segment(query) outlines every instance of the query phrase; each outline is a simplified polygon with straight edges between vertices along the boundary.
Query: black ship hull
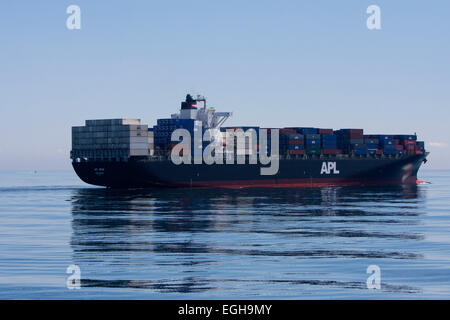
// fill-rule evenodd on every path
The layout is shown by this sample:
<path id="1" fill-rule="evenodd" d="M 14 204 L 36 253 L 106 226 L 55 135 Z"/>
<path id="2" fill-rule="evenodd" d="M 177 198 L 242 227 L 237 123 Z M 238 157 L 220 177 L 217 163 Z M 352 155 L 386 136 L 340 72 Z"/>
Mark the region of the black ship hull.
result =
<path id="1" fill-rule="evenodd" d="M 414 155 L 398 158 L 366 158 L 294 159 L 280 160 L 278 173 L 274 175 L 260 175 L 261 164 L 209 165 L 205 164 L 197 165 L 175 165 L 170 160 L 164 161 L 139 161 L 117 162 L 105 161 L 73 162 L 73 166 L 78 176 L 85 182 L 89 184 L 114 188 L 176 187 L 225 188 L 266 187 L 300 187 L 346 185 L 375 185 L 398 184 L 415 184 L 417 180 L 417 172 L 425 159 L 426 155 Z M 330 167 L 329 162 L 333 163 L 330 170 L 323 170 Z"/>

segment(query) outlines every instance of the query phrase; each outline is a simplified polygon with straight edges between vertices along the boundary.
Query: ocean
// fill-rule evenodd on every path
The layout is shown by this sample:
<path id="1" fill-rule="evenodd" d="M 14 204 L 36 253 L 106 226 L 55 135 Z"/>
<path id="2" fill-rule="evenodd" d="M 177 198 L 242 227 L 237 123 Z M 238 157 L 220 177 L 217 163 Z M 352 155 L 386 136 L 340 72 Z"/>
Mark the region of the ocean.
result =
<path id="1" fill-rule="evenodd" d="M 148 189 L 114 190 L 89 186 L 80 181 L 72 171 L 50 172 L 36 171 L 0 172 L 0 299 L 450 299 L 450 171 L 421 170 L 419 178 L 429 183 L 413 186 L 361 187 L 338 187 L 291 189 L 221 189 L 207 190 L 174 189 L 156 190 Z"/>

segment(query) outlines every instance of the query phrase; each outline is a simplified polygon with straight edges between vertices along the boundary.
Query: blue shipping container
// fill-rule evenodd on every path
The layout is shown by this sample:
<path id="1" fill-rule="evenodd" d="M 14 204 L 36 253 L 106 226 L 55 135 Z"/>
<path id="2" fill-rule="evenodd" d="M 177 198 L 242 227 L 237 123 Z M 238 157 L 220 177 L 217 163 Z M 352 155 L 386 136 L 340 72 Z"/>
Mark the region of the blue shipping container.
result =
<path id="1" fill-rule="evenodd" d="M 396 141 L 394 140 L 381 140 L 381 145 L 394 145 L 394 146 L 396 145 Z"/>
<path id="2" fill-rule="evenodd" d="M 302 150 L 304 149 L 304 145 L 289 145 L 288 148 L 290 150 Z"/>
<path id="3" fill-rule="evenodd" d="M 300 134 L 288 134 L 286 135 L 288 140 L 304 140 L 304 135 Z"/>
<path id="4" fill-rule="evenodd" d="M 306 142 L 306 144 L 311 145 L 316 145 L 320 146 L 320 140 L 318 139 L 307 139 Z"/>
<path id="5" fill-rule="evenodd" d="M 369 144 L 378 145 L 379 143 L 379 139 L 370 138 L 366 138 L 365 140 L 364 138 L 364 143 Z"/>
<path id="6" fill-rule="evenodd" d="M 378 149 L 378 144 L 373 144 L 367 143 L 369 144 L 366 144 L 368 149 Z"/>
<path id="7" fill-rule="evenodd" d="M 306 134 L 306 137 L 305 137 L 307 140 L 311 140 L 320 139 L 320 134 Z"/>

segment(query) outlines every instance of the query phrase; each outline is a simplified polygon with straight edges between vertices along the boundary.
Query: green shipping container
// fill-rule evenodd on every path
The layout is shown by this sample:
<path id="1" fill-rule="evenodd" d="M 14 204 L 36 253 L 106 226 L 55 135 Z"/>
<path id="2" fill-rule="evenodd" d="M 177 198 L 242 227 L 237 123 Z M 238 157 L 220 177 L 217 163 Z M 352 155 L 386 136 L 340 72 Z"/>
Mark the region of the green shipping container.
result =
<path id="1" fill-rule="evenodd" d="M 306 149 L 306 153 L 310 155 L 320 155 L 321 153 L 320 147 L 319 149 L 315 149 L 315 148 L 313 149 Z"/>

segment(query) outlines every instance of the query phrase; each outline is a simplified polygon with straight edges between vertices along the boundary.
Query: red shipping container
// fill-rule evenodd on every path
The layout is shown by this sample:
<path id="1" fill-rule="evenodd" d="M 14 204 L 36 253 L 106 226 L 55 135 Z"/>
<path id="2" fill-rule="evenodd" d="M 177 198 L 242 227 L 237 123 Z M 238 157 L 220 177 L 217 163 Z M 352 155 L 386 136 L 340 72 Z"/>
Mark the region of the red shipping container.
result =
<path id="1" fill-rule="evenodd" d="M 348 135 L 349 138 L 352 139 L 362 139 L 363 137 L 363 133 L 361 132 L 349 132 Z"/>
<path id="2" fill-rule="evenodd" d="M 396 150 L 402 150 L 405 148 L 401 145 L 396 145 Z"/>
<path id="3" fill-rule="evenodd" d="M 351 133 L 359 134 L 363 135 L 363 129 L 344 129 L 346 132 Z"/>
<path id="4" fill-rule="evenodd" d="M 333 155 L 342 154 L 342 150 L 338 149 L 322 149 L 322 154 L 325 155 Z"/>
<path id="5" fill-rule="evenodd" d="M 289 154 L 292 155 L 301 155 L 305 154 L 305 150 L 289 150 Z"/>
<path id="6" fill-rule="evenodd" d="M 304 140 L 288 140 L 288 144 L 295 145 L 304 145 Z"/>
<path id="7" fill-rule="evenodd" d="M 415 145 L 416 143 L 416 141 L 414 140 L 404 140 L 403 143 L 405 146 L 408 145 Z"/>
<path id="8" fill-rule="evenodd" d="M 321 134 L 333 134 L 333 129 L 318 129 L 318 133 Z"/>
<path id="9" fill-rule="evenodd" d="M 295 134 L 298 132 L 294 129 L 288 129 L 284 128 L 286 129 L 280 129 L 279 132 L 281 134 Z"/>
<path id="10" fill-rule="evenodd" d="M 381 155 L 383 153 L 382 150 L 378 149 L 377 151 L 376 149 L 376 154 L 379 155 Z"/>

